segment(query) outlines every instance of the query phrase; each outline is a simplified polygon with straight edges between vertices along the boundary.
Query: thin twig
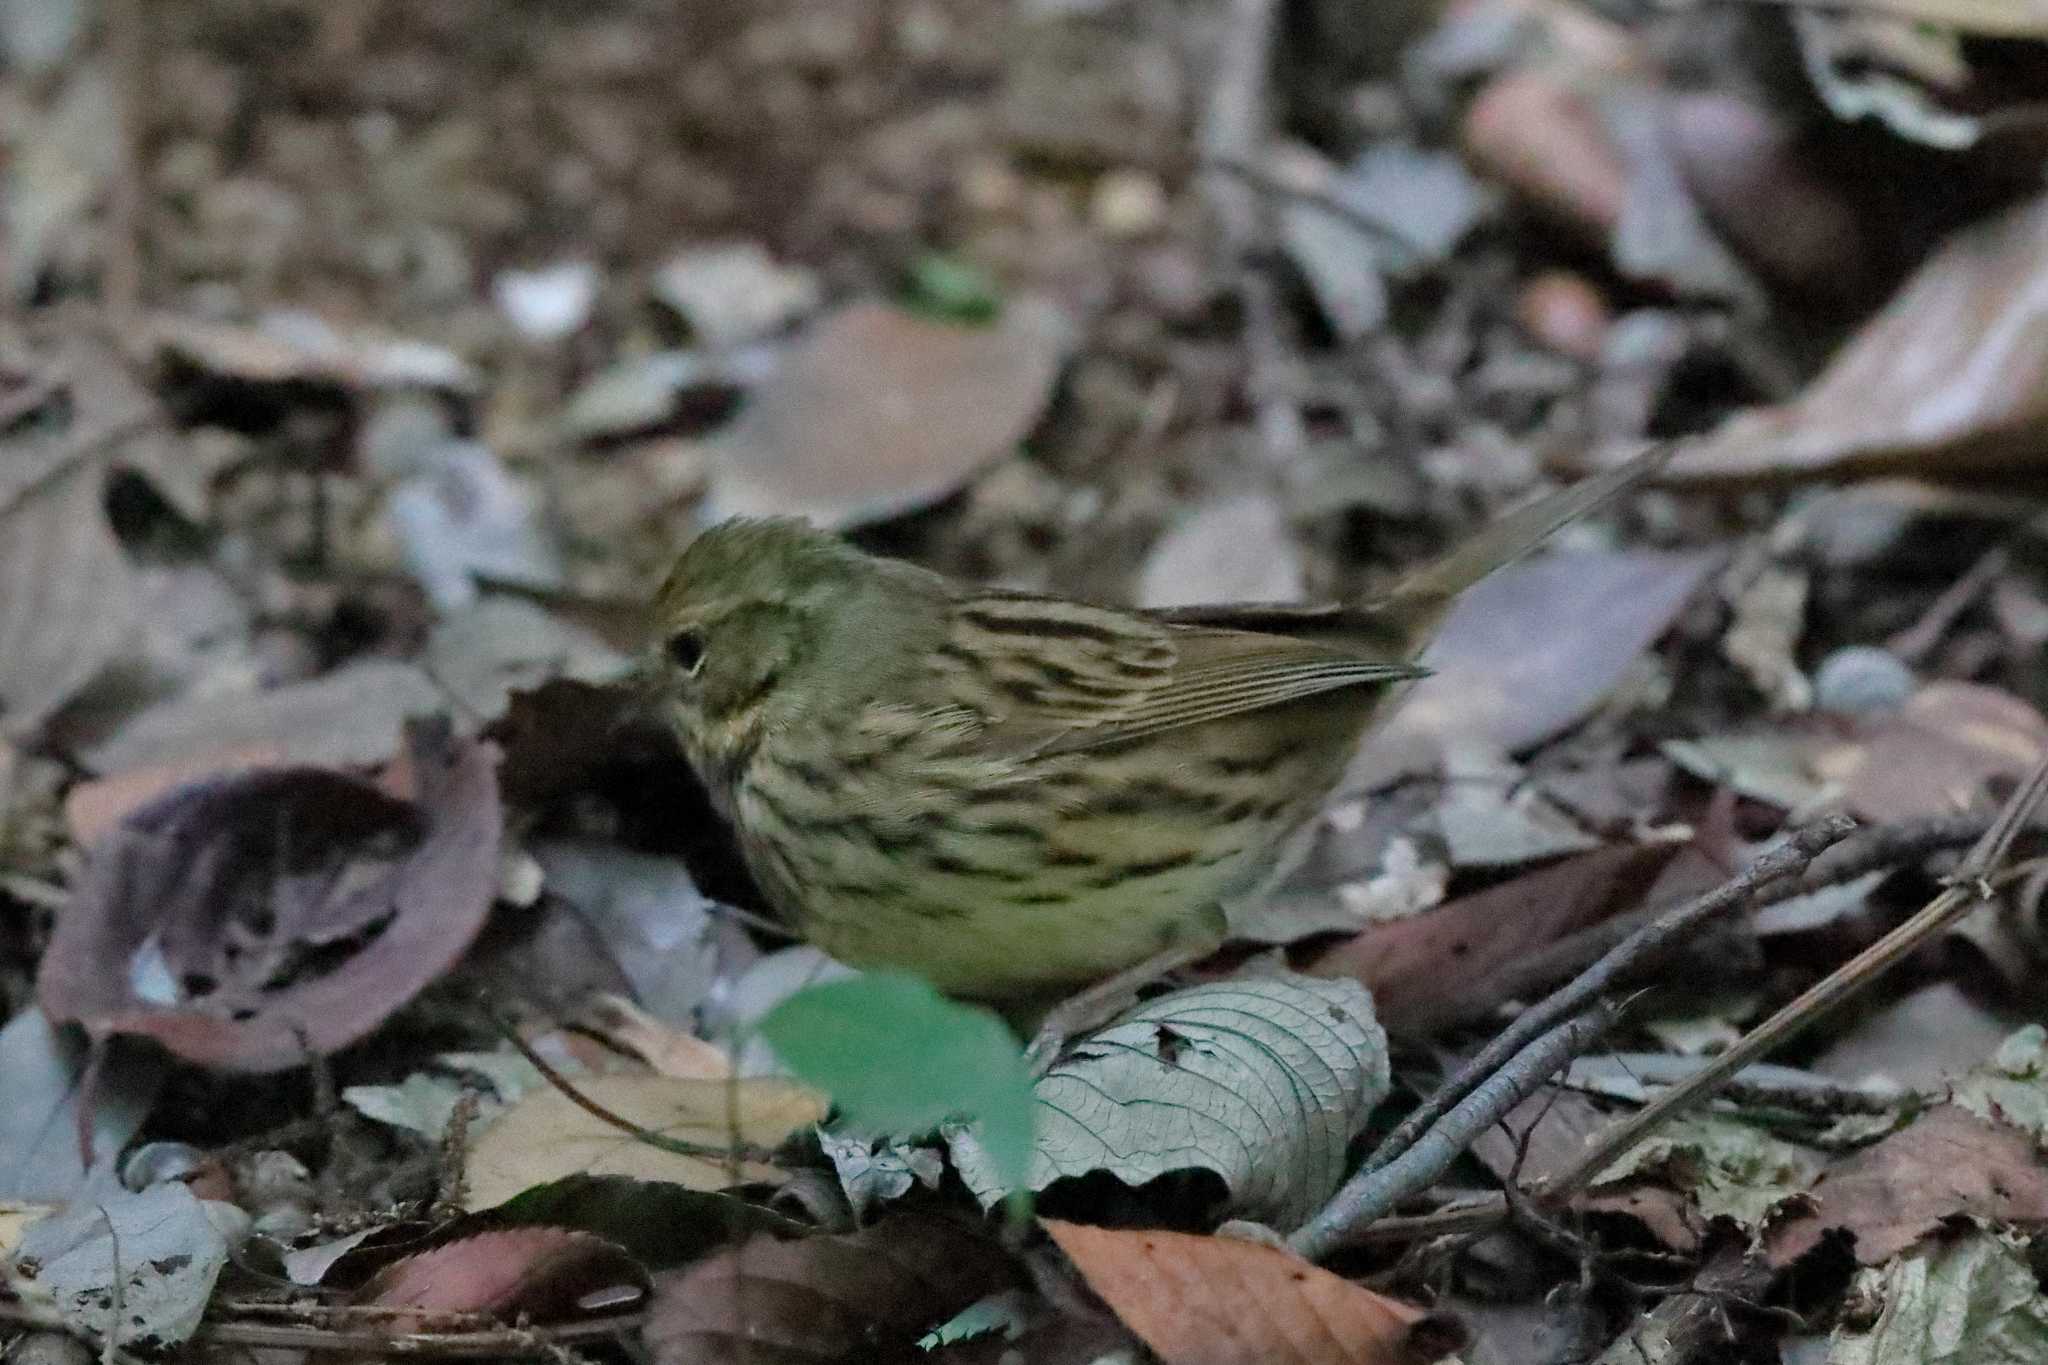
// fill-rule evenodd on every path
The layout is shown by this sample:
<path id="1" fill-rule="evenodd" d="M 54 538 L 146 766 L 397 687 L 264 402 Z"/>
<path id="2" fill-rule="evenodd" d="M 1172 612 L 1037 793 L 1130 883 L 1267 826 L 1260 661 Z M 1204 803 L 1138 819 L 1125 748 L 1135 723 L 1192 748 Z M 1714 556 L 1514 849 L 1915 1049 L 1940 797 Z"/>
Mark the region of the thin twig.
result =
<path id="1" fill-rule="evenodd" d="M 725 1162 L 737 1150 L 750 1160 L 770 1161 L 774 1155 L 751 1144 L 740 1144 L 735 1133 L 733 1142 L 726 1144 L 705 1144 L 671 1137 L 643 1126 L 609 1109 L 584 1093 L 533 1048 L 493 1006 L 480 1000 L 479 1006 L 497 1029 L 546 1081 L 586 1113 L 648 1145 L 680 1155 Z"/>
<path id="2" fill-rule="evenodd" d="M 109 186 L 105 259 L 102 263 L 101 298 L 118 334 L 130 335 L 138 322 L 143 291 L 143 256 L 140 240 L 145 202 L 141 166 L 147 112 L 155 107 L 151 77 L 152 62 L 148 30 L 148 7 L 143 0 L 111 0 L 106 17 L 109 58 L 116 70 L 118 135 Z"/>
<path id="3" fill-rule="evenodd" d="M 1534 1040 L 1562 1020 L 1580 1014 L 1625 977 L 1661 962 L 1669 952 L 1718 920 L 1745 906 L 1763 886 L 1801 871 L 1820 853 L 1846 836 L 1855 827 L 1847 818 L 1835 815 L 1802 829 L 1760 858 L 1745 873 L 1679 907 L 1664 912 L 1617 944 L 1585 971 L 1519 1017 L 1455 1073 L 1380 1143 L 1364 1165 L 1368 1171 L 1391 1162 L 1417 1141 L 1423 1132 L 1471 1091 Z"/>
<path id="4" fill-rule="evenodd" d="M 1870 871 L 1902 865 L 1946 849 L 1968 845 L 1982 836 L 1991 819 L 1982 815 L 1946 815 L 1858 831 L 1818 858 L 1799 876 L 1779 879 L 1758 890 L 1749 903 L 1758 909 L 1849 882 Z M 1506 966 L 1473 988 L 1474 997 L 1492 1004 L 1532 995 L 1571 975 L 1669 912 L 1661 907 L 1651 907 L 1590 925 Z"/>
<path id="5" fill-rule="evenodd" d="M 1242 180 L 1263 194 L 1300 202 L 1339 219 L 1362 234 L 1411 256 L 1425 258 L 1431 253 L 1428 247 L 1409 238 L 1396 226 L 1373 216 L 1356 205 L 1319 189 L 1287 183 L 1253 161 L 1218 157 L 1203 159 L 1202 169 L 1213 169 Z"/>
<path id="6" fill-rule="evenodd" d="M 1321 1259 L 1346 1245 L 1352 1230 L 1372 1224 L 1409 1196 L 1433 1183 L 1480 1136 L 1537 1089 L 1549 1077 L 1592 1044 L 1611 1022 L 1611 1012 L 1596 1006 L 1566 1020 L 1521 1049 L 1455 1105 L 1394 1160 L 1359 1172 L 1305 1225 L 1288 1238 L 1289 1248 L 1309 1259 Z"/>

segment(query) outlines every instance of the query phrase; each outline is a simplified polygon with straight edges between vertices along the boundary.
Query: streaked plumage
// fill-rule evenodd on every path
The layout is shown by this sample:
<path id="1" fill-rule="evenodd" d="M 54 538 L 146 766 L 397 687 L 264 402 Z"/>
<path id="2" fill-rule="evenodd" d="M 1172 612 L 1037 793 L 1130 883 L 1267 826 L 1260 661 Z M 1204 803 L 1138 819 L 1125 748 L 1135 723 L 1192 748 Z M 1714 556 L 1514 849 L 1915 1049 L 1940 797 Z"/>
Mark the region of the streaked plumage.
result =
<path id="1" fill-rule="evenodd" d="M 740 520 L 711 528 L 688 547 L 656 597 L 655 668 L 667 717 L 727 817 L 764 892 L 806 937 L 845 962 L 912 969 L 955 994 L 1001 999 L 1041 995 L 1090 981 L 1184 942 L 1215 939 L 1224 903 L 1257 890 L 1337 779 L 1361 736 L 1403 683 L 1423 673 L 1411 661 L 1457 590 L 1662 463 L 1647 457 L 1518 512 L 1367 609 L 1230 607 L 1151 613 L 965 586 L 909 564 L 875 558 L 793 520 Z"/>

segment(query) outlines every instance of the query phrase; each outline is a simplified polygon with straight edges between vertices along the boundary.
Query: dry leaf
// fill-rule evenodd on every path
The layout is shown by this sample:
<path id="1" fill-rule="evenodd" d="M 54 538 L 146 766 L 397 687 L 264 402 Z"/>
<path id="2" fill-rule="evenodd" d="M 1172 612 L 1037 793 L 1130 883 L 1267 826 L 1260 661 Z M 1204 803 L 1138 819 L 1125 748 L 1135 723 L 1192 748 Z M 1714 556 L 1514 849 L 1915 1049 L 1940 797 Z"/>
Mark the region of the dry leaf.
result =
<path id="1" fill-rule="evenodd" d="M 257 692 L 193 696 L 151 707 L 81 755 L 87 767 L 102 774 L 220 760 L 226 756 L 266 749 L 280 762 L 339 767 L 378 763 L 392 755 L 404 720 L 445 712 L 447 700 L 426 673 L 416 666 L 383 659 L 366 659 L 312 680 Z"/>
<path id="2" fill-rule="evenodd" d="M 1461 1335 L 1454 1324 L 1345 1280 L 1283 1250 L 1235 1239 L 1160 1231 L 1108 1229 L 1047 1219 L 1042 1224 L 1100 1297 L 1167 1365 L 1424 1365 L 1454 1351 Z"/>
<path id="3" fill-rule="evenodd" d="M 1788 1265 L 1819 1243 L 1825 1233 L 1838 1229 L 1854 1234 L 1857 1261 L 1869 1266 L 1889 1260 L 1958 1215 L 2035 1228 L 2048 1224 L 2048 1169 L 2031 1135 L 1978 1117 L 1957 1106 L 1945 1104 L 1930 1109 L 1909 1126 L 1832 1167 L 1813 1185 L 1811 1207 L 1768 1230 L 1763 1244 L 1773 1265 Z"/>
<path id="4" fill-rule="evenodd" d="M 1877 822 L 1894 822 L 1988 806 L 1998 795 L 1987 785 L 2000 777 L 2017 783 L 2048 750 L 2048 722 L 2033 706 L 1997 688 L 1964 682 L 1935 682 L 1920 689 L 1896 714 L 1882 718 L 1875 733 L 1863 742 L 1821 755 L 1817 763 L 1826 776 L 1843 784 L 1843 803 L 1852 814 Z"/>
<path id="5" fill-rule="evenodd" d="M 1480 989 L 1497 970 L 1579 928 L 1633 908 L 1659 868 L 1671 858 L 1675 845 L 1643 845 L 1603 848 L 1515 878 L 1407 918 L 1376 924 L 1325 951 L 1303 969 L 1313 976 L 1351 976 L 1370 988 L 1382 1025 L 1397 1033 L 1422 1033 L 1484 1013 L 1502 1002 Z"/>
<path id="6" fill-rule="evenodd" d="M 1679 453 L 1666 471 L 1667 479 L 1792 478 L 1894 473 L 1937 474 L 2041 467 L 2048 416 L 2048 198 L 2039 198 L 1953 235 L 1794 401 L 1740 413 Z"/>
<path id="7" fill-rule="evenodd" d="M 0 504 L 0 735 L 18 737 L 31 733 L 131 643 L 137 615 L 131 568 L 107 521 L 102 502 L 105 468 L 98 460 L 80 460 Z"/>
<path id="8" fill-rule="evenodd" d="M 199 782 L 169 792 L 130 814 L 97 849 L 41 963 L 37 998 L 55 1021 L 79 1021 L 94 1035 L 139 1032 L 197 1064 L 261 1073 L 301 1065 L 310 1054 L 328 1054 L 364 1036 L 454 963 L 480 928 L 497 886 L 502 817 L 489 745 L 457 744 L 423 727 L 411 739 L 421 795 L 417 805 L 396 800 L 366 781 L 316 768 L 271 769 Z"/>
<path id="9" fill-rule="evenodd" d="M 265 315 L 254 326 L 161 314 L 149 320 L 145 330 L 150 343 L 210 372 L 254 383 L 320 382 L 347 388 L 422 387 L 467 391 L 478 387 L 478 374 L 458 356 L 436 345 L 366 328 L 346 330 L 310 312 L 282 310 Z"/>
<path id="10" fill-rule="evenodd" d="M 661 1076 L 681 1080 L 722 1080 L 732 1074 L 731 1058 L 717 1045 L 662 1021 L 620 995 L 605 995 L 595 1002 L 596 1023 L 615 1042 L 635 1054 Z"/>
<path id="11" fill-rule="evenodd" d="M 1387 723 L 1367 741 L 1346 787 L 1373 787 L 1439 766 L 1449 740 L 1509 753 L 1543 741 L 1584 718 L 1619 681 L 1632 662 L 1665 631 L 1719 557 L 1716 553 L 1559 553 L 1510 567 L 1472 588 L 1456 605 L 1421 660 L 1436 672 L 1416 686 Z M 1531 621 L 1545 622 L 1545 630 L 1531 630 Z"/>
<path id="12" fill-rule="evenodd" d="M 1244 494 L 1220 499 L 1195 508 L 1152 547 L 1141 573 L 1136 596 L 1140 606 L 1161 608 L 1223 602 L 1296 601 L 1304 595 L 1304 573 L 1296 541 L 1277 501 L 1261 494 Z"/>
<path id="13" fill-rule="evenodd" d="M 764 1235 L 682 1270 L 658 1275 L 644 1337 L 657 1365 L 810 1365 L 911 1356 L 916 1339 L 983 1297 L 1020 1285 L 1022 1277 L 1012 1258 L 991 1238 L 953 1221 L 925 1215 L 899 1215 L 852 1234 L 817 1236 L 785 1243 Z"/>
<path id="14" fill-rule="evenodd" d="M 393 1333 L 432 1330 L 435 1315 L 478 1313 L 533 1322 L 554 1322 L 589 1312 L 637 1306 L 647 1296 L 648 1278 L 635 1260 L 620 1247 L 588 1233 L 558 1227 L 538 1226 L 485 1231 L 392 1263 L 376 1275 L 354 1296 L 357 1303 L 420 1309 L 417 1315 L 399 1314 L 385 1320 Z"/>
<path id="15" fill-rule="evenodd" d="M 788 357 L 783 369 L 756 392 L 730 428 L 713 439 L 713 515 L 802 515 L 834 528 L 899 515 L 945 496 L 1027 436 L 1045 403 L 1064 351 L 1064 323 L 1050 304 L 1013 299 L 995 327 L 973 327 L 930 321 L 882 304 L 859 302 L 820 320 Z"/>
<path id="16" fill-rule="evenodd" d="M 490 1208 L 533 1187 L 576 1174 L 615 1175 L 681 1184 L 696 1190 L 719 1190 L 740 1182 L 779 1183 L 785 1174 L 773 1165 L 683 1155 L 654 1147 L 585 1111 L 559 1090 L 550 1086 L 528 1093 L 472 1141 L 465 1168 L 468 1181 L 466 1208 Z M 823 1120 L 829 1105 L 820 1093 L 784 1079 L 678 1081 L 658 1074 L 582 1077 L 573 1082 L 579 1091 L 614 1114 L 671 1138 L 718 1148 L 736 1141 L 759 1147 L 775 1147 L 800 1127 Z"/>

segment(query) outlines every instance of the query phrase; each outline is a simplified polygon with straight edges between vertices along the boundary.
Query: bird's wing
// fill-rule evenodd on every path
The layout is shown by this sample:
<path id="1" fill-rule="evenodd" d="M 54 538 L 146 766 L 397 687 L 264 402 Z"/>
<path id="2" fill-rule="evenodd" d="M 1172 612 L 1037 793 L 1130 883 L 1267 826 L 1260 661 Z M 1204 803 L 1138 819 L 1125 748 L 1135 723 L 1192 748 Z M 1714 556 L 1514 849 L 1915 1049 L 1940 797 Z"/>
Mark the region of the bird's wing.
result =
<path id="1" fill-rule="evenodd" d="M 1405 660 L 1369 658 L 1310 640 L 1237 629 L 1162 623 L 1141 613 L 1023 595 L 987 594 L 963 598 L 955 608 L 948 636 L 935 655 L 950 694 L 963 706 L 989 717 L 976 745 L 990 752 L 1042 755 L 1086 750 L 1273 707 L 1345 688 L 1380 687 L 1420 677 L 1427 671 Z"/>

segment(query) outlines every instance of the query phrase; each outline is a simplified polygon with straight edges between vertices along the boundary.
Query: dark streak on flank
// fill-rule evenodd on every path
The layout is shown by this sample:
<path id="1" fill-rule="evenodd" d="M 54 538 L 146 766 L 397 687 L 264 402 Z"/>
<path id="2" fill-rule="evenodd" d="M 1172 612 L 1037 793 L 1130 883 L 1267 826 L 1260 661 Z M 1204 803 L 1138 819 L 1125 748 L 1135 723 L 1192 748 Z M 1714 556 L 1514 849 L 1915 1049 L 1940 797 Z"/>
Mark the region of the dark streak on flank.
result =
<path id="1" fill-rule="evenodd" d="M 1226 776 L 1257 775 L 1266 773 L 1276 766 L 1298 756 L 1305 748 L 1303 740 L 1288 740 L 1266 753 L 1243 758 L 1220 755 L 1209 759 L 1209 766 L 1218 774 Z"/>
<path id="2" fill-rule="evenodd" d="M 1113 888 L 1126 881 L 1139 880 L 1198 865 L 1199 854 L 1195 851 L 1187 850 L 1143 862 L 1117 865 L 1101 876 L 1090 880 L 1085 884 L 1091 889 L 1105 890 Z"/>
<path id="3" fill-rule="evenodd" d="M 1181 787 L 1158 781 L 1141 781 L 1116 792 L 1105 795 L 1089 803 L 1090 814 L 1117 816 L 1135 816 L 1153 814 L 1167 814 L 1209 818 L 1217 817 L 1221 803 L 1217 793 Z"/>
<path id="4" fill-rule="evenodd" d="M 968 878 L 1012 884 L 1025 884 L 1034 880 L 1032 873 L 980 864 L 943 852 L 931 852 L 926 855 L 925 864 L 936 872 Z"/>

